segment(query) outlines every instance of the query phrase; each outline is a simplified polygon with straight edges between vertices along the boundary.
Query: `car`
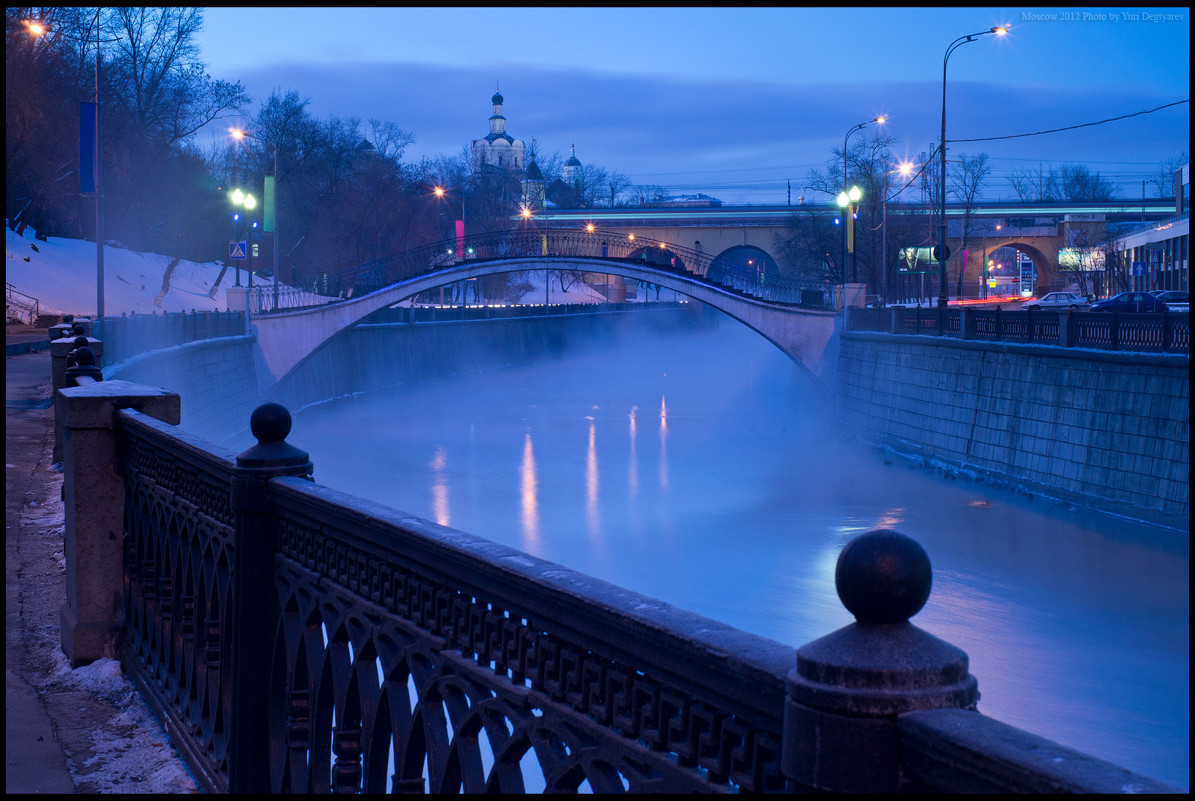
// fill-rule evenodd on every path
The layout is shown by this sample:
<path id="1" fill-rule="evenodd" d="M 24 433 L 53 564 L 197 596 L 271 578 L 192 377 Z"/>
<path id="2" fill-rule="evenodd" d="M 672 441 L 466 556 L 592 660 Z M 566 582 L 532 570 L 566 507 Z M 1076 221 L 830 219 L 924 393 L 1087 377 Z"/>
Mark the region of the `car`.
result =
<path id="1" fill-rule="evenodd" d="M 1175 290 L 1156 290 L 1150 293 L 1167 304 L 1168 311 L 1175 313 L 1189 313 L 1189 293 L 1185 291 Z"/>
<path id="2" fill-rule="evenodd" d="M 1023 302 L 1021 308 L 1025 310 L 1056 309 L 1080 309 L 1087 308 L 1090 304 L 1090 300 L 1085 296 L 1070 292 L 1050 292 L 1039 298 L 1030 298 Z"/>
<path id="3" fill-rule="evenodd" d="M 1124 292 L 1110 298 L 1096 302 L 1090 306 L 1092 311 L 1145 312 L 1159 312 L 1167 310 L 1167 303 L 1146 292 Z"/>

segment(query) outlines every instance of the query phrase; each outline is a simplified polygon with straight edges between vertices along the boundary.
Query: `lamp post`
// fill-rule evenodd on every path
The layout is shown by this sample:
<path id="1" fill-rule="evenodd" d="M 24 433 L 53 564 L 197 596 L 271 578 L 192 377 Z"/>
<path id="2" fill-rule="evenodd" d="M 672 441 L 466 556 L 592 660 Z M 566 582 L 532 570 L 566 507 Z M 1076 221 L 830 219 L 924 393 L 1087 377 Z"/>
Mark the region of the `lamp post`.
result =
<path id="1" fill-rule="evenodd" d="M 1004 35 L 1008 29 L 1004 27 L 993 27 L 988 30 L 960 37 L 950 44 L 945 53 L 943 63 L 942 108 L 939 154 L 940 153 L 939 197 L 940 211 L 939 240 L 937 257 L 939 265 L 939 278 L 940 282 L 938 304 L 939 308 L 945 308 L 948 304 L 946 277 L 946 265 L 949 254 L 946 247 L 945 187 L 946 163 L 946 77 L 948 60 L 953 51 L 962 45 L 974 41 L 980 36 L 990 34 Z"/>
<path id="2" fill-rule="evenodd" d="M 849 138 L 854 132 L 872 124 L 883 124 L 887 121 L 885 116 L 881 115 L 869 120 L 852 126 L 846 133 L 844 137 L 843 155 L 844 163 L 843 195 L 848 192 L 848 164 L 847 147 Z M 842 268 L 844 283 L 846 275 L 846 264 L 848 248 L 847 239 L 847 221 L 844 217 L 843 242 L 843 251 Z M 843 207 L 842 194 L 839 194 L 839 205 Z M 857 270 L 852 279 L 857 282 Z M 853 252 L 853 240 L 849 249 Z"/>
<path id="3" fill-rule="evenodd" d="M 234 206 L 240 207 L 250 212 L 256 208 L 256 198 L 251 194 L 244 193 L 239 187 L 230 192 L 230 199 Z M 248 237 L 246 251 L 246 257 L 248 261 L 248 285 L 251 289 L 253 284 L 252 253 L 252 229 L 256 227 L 256 221 L 248 221 Z M 236 272 L 235 286 L 240 286 L 239 269 L 235 268 Z M 240 222 L 240 211 L 233 217 L 236 222 Z"/>
<path id="4" fill-rule="evenodd" d="M 102 171 L 100 135 L 100 85 L 101 43 L 118 42 L 119 38 L 100 39 L 100 14 L 102 9 L 97 9 L 95 22 L 96 36 L 94 104 L 94 137 L 92 153 L 93 185 L 96 203 L 96 224 L 97 310 L 96 319 L 100 326 L 105 315 L 104 252 L 102 183 L 101 179 Z M 38 37 L 47 35 L 50 31 L 44 24 L 34 21 L 26 21 L 24 24 L 31 35 Z M 66 34 L 60 34 L 85 44 L 88 42 Z M 96 335 L 100 335 L 97 328 Z"/>
<path id="5" fill-rule="evenodd" d="M 862 192 L 857 185 L 840 193 L 837 198 L 837 203 L 843 210 L 844 240 L 843 263 L 844 282 L 845 276 L 847 253 L 855 254 L 854 241 L 854 216 L 857 205 L 862 196 Z M 852 279 L 857 279 L 857 272 Z M 855 262 L 857 266 L 857 257 Z"/>
<path id="6" fill-rule="evenodd" d="M 280 250 L 277 220 L 278 144 L 275 140 L 272 144 L 273 154 L 273 191 L 266 191 L 267 210 L 271 213 L 271 224 L 274 236 L 273 248 L 274 254 L 273 281 L 273 310 L 278 310 L 278 277 L 280 269 Z M 238 141 L 249 138 L 266 144 L 261 138 L 240 129 L 231 129 L 231 135 Z M 248 279 L 252 284 L 252 271 Z M 250 267 L 252 256 L 250 247 Z"/>

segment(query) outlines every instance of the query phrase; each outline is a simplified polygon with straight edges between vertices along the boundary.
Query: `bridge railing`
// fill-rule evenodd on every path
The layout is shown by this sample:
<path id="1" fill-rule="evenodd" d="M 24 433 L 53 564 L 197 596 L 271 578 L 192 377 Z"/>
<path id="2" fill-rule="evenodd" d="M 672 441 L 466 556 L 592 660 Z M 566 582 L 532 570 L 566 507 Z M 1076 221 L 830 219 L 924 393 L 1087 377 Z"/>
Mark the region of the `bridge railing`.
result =
<path id="1" fill-rule="evenodd" d="M 1185 314 L 1096 312 L 1066 310 L 1057 312 L 1022 310 L 888 307 L 888 308 L 848 308 L 846 330 L 953 337 L 967 339 L 1142 352 L 1189 353 L 1190 335 L 1189 316 Z"/>
<path id="2" fill-rule="evenodd" d="M 426 245 L 340 272 L 321 274 L 312 279 L 309 286 L 280 298 L 275 305 L 269 288 L 262 288 L 259 313 L 344 301 L 414 278 L 434 274 L 463 264 L 520 258 L 543 259 L 545 269 L 551 269 L 552 261 L 580 258 L 608 261 L 612 264 L 632 264 L 679 275 L 715 287 L 768 302 L 822 308 L 830 306 L 830 286 L 818 280 L 767 274 L 763 271 L 725 261 L 704 252 L 645 237 L 634 238 L 570 229 L 524 229 L 481 234 Z"/>
<path id="3" fill-rule="evenodd" d="M 257 408 L 250 423 L 259 443 L 237 456 L 178 430 L 179 396 L 154 388 L 113 381 L 59 390 L 55 406 L 66 444 L 64 480 L 68 605 L 63 611 L 62 646 L 75 666 L 111 653 L 119 638 L 122 660 L 205 790 L 242 792 L 793 791 L 876 792 L 975 789 L 994 791 L 1173 792 L 1168 786 L 999 723 L 976 712 L 977 686 L 964 653 L 907 622 L 929 596 L 931 567 L 921 546 L 892 531 L 871 532 L 846 545 L 835 570 L 838 593 L 857 621 L 797 651 L 490 542 L 319 486 L 307 454 L 287 442 L 290 414 L 274 403 Z"/>

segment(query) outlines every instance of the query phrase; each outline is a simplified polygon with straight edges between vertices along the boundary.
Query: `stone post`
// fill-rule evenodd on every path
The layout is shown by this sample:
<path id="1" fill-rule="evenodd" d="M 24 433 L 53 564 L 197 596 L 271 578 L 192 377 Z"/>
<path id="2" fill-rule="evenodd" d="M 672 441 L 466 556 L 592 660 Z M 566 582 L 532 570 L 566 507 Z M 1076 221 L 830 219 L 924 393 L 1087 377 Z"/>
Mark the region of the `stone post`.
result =
<path id="1" fill-rule="evenodd" d="M 87 337 L 69 336 L 69 328 L 67 337 L 50 341 L 51 361 L 52 397 L 56 397 L 57 391 L 68 387 L 67 370 L 70 365 L 68 356 L 78 348 L 84 345 L 89 348 L 94 357 L 95 366 L 101 366 L 104 349 L 104 341 Z M 57 426 L 55 432 L 55 443 L 52 456 L 53 463 L 61 462 L 63 457 L 62 448 L 63 447 L 61 426 Z"/>
<path id="2" fill-rule="evenodd" d="M 235 548 L 230 605 L 231 629 L 231 708 L 229 760 L 229 790 L 234 793 L 270 793 L 268 693 L 274 635 L 280 614 L 274 572 L 278 532 L 268 485 L 271 478 L 286 476 L 312 477 L 313 467 L 307 453 L 285 442 L 293 424 L 288 410 L 277 403 L 265 403 L 253 411 L 249 427 L 259 443 L 239 455 L 232 483 L 232 506 L 236 519 Z"/>
<path id="3" fill-rule="evenodd" d="M 974 311 L 968 308 L 959 308 L 960 324 L 960 337 L 964 340 L 973 340 L 975 337 L 976 325 Z"/>
<path id="4" fill-rule="evenodd" d="M 123 624 L 123 532 L 125 491 L 117 460 L 116 414 L 119 409 L 132 408 L 170 424 L 178 425 L 181 407 L 179 394 L 125 381 L 111 381 L 61 389 L 55 395 L 56 422 L 63 438 L 65 527 L 66 599 L 60 614 L 61 647 L 73 667 L 114 655 L 115 638 Z"/>
<path id="5" fill-rule="evenodd" d="M 798 649 L 796 668 L 787 675 L 782 766 L 799 790 L 848 793 L 883 793 L 901 790 L 900 750 L 896 716 L 909 711 L 942 708 L 975 709 L 979 696 L 976 679 L 968 673 L 967 653 L 910 624 L 907 619 L 920 610 L 928 598 L 933 576 L 927 554 L 915 541 L 894 531 L 878 530 L 859 536 L 847 544 L 838 558 L 835 579 L 838 596 L 857 621 Z"/>

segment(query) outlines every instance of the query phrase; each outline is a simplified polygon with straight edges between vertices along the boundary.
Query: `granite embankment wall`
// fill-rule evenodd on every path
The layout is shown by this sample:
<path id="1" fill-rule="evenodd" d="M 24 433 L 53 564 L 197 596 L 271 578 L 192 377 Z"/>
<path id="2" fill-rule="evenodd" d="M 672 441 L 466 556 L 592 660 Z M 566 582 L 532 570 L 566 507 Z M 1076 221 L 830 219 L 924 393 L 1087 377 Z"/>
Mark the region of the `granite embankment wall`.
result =
<path id="1" fill-rule="evenodd" d="M 355 393 L 380 390 L 401 384 L 518 364 L 557 354 L 582 343 L 598 343 L 639 330 L 664 331 L 711 324 L 712 318 L 699 303 L 671 305 L 662 308 L 614 310 L 520 318 L 410 323 L 401 321 L 401 312 L 381 313 L 338 334 L 278 384 L 267 372 L 256 339 L 251 335 L 215 338 L 147 352 L 104 368 L 105 379 L 120 379 L 169 389 L 181 395 L 181 428 L 220 444 L 246 431 L 252 410 L 264 400 L 279 402 L 295 412 L 309 405 Z"/>
<path id="2" fill-rule="evenodd" d="M 835 393 L 843 424 L 870 439 L 902 453 L 1076 503 L 1189 531 L 1189 357 L 1185 355 L 1132 353 L 844 331 L 841 337 Z"/>

